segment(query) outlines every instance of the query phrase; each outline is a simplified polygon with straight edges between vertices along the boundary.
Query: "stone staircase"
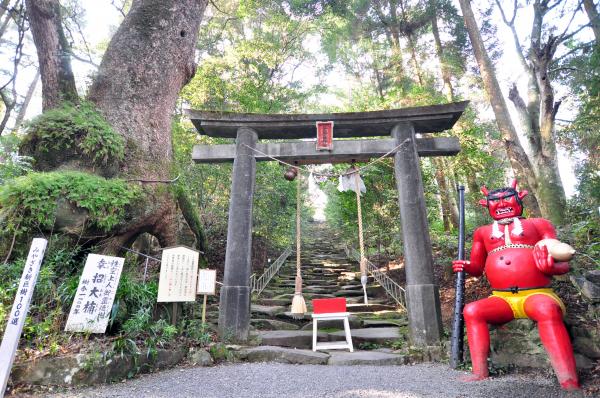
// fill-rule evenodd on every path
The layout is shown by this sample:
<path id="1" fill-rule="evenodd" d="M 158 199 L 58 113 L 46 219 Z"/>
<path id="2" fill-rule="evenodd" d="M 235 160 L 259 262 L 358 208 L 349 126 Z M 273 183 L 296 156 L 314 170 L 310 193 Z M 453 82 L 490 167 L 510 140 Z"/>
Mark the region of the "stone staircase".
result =
<path id="1" fill-rule="evenodd" d="M 304 233 L 302 257 L 303 294 L 310 312 L 298 320 L 289 313 L 294 292 L 295 270 L 295 252 L 287 261 L 259 297 L 254 297 L 251 307 L 252 316 L 251 325 L 259 346 L 243 349 L 240 358 L 251 361 L 274 361 L 290 363 L 366 364 L 404 364 L 409 360 L 405 354 L 408 344 L 406 313 L 397 307 L 396 303 L 386 296 L 384 289 L 369 277 L 368 292 L 369 306 L 365 305 L 358 263 L 347 259 L 342 246 L 336 237 L 324 224 L 310 222 Z M 351 313 L 350 320 L 351 331 L 355 352 L 350 354 L 347 350 L 337 350 L 312 352 L 312 323 L 310 313 L 312 309 L 311 300 L 317 298 L 331 298 L 344 296 L 347 300 L 347 310 Z M 319 326 L 318 341 L 344 341 L 343 321 L 320 321 Z"/>

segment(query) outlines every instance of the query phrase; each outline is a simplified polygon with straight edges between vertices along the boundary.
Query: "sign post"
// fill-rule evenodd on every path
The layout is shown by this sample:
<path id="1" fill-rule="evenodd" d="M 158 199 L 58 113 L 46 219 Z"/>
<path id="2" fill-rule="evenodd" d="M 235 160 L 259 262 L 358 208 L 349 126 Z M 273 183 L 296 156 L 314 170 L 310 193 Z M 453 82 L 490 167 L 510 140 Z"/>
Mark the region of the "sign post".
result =
<path id="1" fill-rule="evenodd" d="M 107 327 L 124 262 L 124 258 L 93 254 L 89 254 L 87 258 L 64 331 L 98 333 L 105 333 Z"/>
<path id="2" fill-rule="evenodd" d="M 206 323 L 205 322 L 205 318 L 207 301 L 207 295 L 216 295 L 216 270 L 201 269 L 203 270 L 199 270 L 198 277 L 198 285 L 197 294 L 203 294 L 204 296 L 203 300 L 202 317 L 202 324 Z"/>
<path id="3" fill-rule="evenodd" d="M 17 348 L 19 340 L 29 308 L 34 289 L 38 278 L 40 268 L 48 242 L 45 238 L 35 238 L 32 242 L 26 263 L 24 268 L 15 299 L 8 321 L 0 347 L 0 396 L 4 396 L 5 391 Z"/>
<path id="4" fill-rule="evenodd" d="M 157 302 L 172 302 L 172 324 L 175 325 L 177 321 L 178 302 L 194 302 L 196 299 L 196 287 L 198 268 L 199 252 L 195 250 L 182 246 L 176 246 L 169 248 L 165 248 L 162 253 L 162 257 Z"/>

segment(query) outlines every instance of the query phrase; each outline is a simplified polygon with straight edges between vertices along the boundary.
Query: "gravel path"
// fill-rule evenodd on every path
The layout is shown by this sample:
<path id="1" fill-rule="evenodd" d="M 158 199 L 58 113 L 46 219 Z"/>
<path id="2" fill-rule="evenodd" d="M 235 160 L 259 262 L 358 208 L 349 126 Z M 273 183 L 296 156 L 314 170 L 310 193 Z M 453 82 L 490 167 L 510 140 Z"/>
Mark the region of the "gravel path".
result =
<path id="1" fill-rule="evenodd" d="M 564 393 L 553 378 L 513 375 L 490 379 L 481 382 L 465 383 L 456 380 L 466 372 L 454 371 L 443 365 L 387 366 L 348 366 L 291 365 L 268 363 L 247 363 L 225 365 L 208 368 L 178 368 L 147 375 L 125 382 L 57 393 L 41 395 L 56 398 L 74 398 L 120 397 L 127 398 L 150 397 L 181 397 L 224 398 L 228 397 L 277 398 L 321 397 L 340 398 L 363 397 L 369 398 L 472 397 L 532 398 L 571 397 L 581 395 Z"/>

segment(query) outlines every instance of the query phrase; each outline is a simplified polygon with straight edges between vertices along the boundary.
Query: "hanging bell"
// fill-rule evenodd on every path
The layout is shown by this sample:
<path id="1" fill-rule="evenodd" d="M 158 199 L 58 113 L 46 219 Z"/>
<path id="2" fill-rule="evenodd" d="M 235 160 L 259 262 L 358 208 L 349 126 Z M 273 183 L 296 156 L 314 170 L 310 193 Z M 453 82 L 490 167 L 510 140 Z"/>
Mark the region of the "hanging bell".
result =
<path id="1" fill-rule="evenodd" d="M 293 181 L 297 176 L 298 175 L 298 171 L 297 167 L 289 167 L 284 174 L 284 178 L 289 181 Z"/>

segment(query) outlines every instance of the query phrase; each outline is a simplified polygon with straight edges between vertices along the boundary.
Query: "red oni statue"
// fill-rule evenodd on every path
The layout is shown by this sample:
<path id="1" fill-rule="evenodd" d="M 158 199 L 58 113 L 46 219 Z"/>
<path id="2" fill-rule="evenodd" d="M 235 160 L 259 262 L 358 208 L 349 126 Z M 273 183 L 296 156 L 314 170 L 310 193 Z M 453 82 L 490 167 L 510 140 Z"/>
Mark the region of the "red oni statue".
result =
<path id="1" fill-rule="evenodd" d="M 472 362 L 473 375 L 468 377 L 467 381 L 481 380 L 489 376 L 487 362 L 490 344 L 488 324 L 504 324 L 514 319 L 527 318 L 537 322 L 540 337 L 562 388 L 575 389 L 579 388 L 571 342 L 563 321 L 566 307 L 550 287 L 552 276 L 569 272 L 569 263 L 555 261 L 549 254 L 546 246 L 535 244 L 544 239 L 557 237 L 551 222 L 541 218 L 525 219 L 521 217 L 523 209 L 522 199 L 527 195 L 527 191 L 517 191 L 515 179 L 510 187 L 489 191 L 483 186 L 482 191 L 487 198 L 479 201 L 481 205 L 488 208 L 489 213 L 494 220 L 493 224 L 480 227 L 474 232 L 470 261 L 460 260 L 453 261 L 453 272 L 466 271 L 469 275 L 480 276 L 485 272 L 492 289 L 492 296 L 467 304 L 463 311 Z"/>

